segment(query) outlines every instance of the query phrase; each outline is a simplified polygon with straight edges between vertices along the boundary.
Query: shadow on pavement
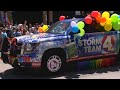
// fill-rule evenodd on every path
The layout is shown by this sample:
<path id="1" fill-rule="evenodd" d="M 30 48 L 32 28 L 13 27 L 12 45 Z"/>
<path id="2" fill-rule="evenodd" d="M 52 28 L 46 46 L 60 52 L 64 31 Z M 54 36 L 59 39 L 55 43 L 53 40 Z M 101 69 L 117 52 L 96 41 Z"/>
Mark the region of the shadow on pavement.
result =
<path id="1" fill-rule="evenodd" d="M 120 64 L 118 64 L 114 66 L 104 67 L 105 68 L 92 69 L 88 70 L 76 71 L 74 65 L 69 67 L 72 67 L 70 68 L 66 68 L 68 69 L 64 71 L 66 72 L 61 72 L 60 74 L 56 75 L 44 75 L 40 70 L 34 69 L 30 69 L 22 70 L 18 72 L 14 71 L 14 69 L 9 69 L 2 73 L 0 73 L 0 77 L 3 79 L 51 79 L 56 78 L 56 79 L 58 78 L 59 80 L 59 77 L 63 77 L 63 79 L 76 79 L 80 78 L 81 75 L 89 74 L 100 73 L 107 73 L 111 71 L 112 72 L 119 71 L 120 67 Z"/>
<path id="2" fill-rule="evenodd" d="M 105 67 L 101 68 L 95 69 L 84 70 L 73 72 L 72 73 L 65 76 L 66 79 L 75 79 L 80 78 L 80 75 L 90 74 L 99 73 L 97 74 L 102 73 L 115 72 L 120 70 L 120 65 L 116 65 L 114 66 Z"/>

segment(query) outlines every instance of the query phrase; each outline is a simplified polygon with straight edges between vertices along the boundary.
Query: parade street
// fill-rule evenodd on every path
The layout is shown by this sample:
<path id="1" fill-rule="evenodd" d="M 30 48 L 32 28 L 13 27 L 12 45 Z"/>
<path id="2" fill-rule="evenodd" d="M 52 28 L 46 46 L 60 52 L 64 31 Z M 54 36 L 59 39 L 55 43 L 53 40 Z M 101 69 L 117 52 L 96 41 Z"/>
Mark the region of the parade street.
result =
<path id="1" fill-rule="evenodd" d="M 87 70 L 75 72 L 76 71 L 72 72 L 74 71 L 69 71 L 65 73 L 54 76 L 43 76 L 39 70 L 30 70 L 22 71 L 18 73 L 15 73 L 13 69 L 9 64 L 4 64 L 0 59 L 0 67 L 1 65 L 0 72 L 0 79 L 120 79 L 120 65 L 119 65 L 108 67 L 101 68 L 92 70 Z"/>

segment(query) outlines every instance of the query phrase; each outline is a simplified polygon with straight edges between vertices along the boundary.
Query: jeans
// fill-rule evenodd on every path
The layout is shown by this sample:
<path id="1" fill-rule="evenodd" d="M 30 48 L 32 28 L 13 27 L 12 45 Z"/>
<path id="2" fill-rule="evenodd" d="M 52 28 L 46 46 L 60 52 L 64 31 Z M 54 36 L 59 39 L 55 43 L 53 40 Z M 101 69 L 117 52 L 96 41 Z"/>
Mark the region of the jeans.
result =
<path id="1" fill-rule="evenodd" d="M 4 63 L 8 63 L 9 61 L 8 56 L 2 52 L 1 53 L 1 57 Z"/>

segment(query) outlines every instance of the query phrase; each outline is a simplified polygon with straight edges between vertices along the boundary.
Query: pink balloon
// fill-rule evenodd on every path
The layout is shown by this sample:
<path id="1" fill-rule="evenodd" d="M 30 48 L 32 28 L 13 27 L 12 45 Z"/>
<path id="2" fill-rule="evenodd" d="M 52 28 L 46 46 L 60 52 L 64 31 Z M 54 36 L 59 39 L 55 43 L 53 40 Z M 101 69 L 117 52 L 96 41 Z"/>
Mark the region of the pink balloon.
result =
<path id="1" fill-rule="evenodd" d="M 86 24 L 91 24 L 92 22 L 92 18 L 89 16 L 87 16 L 87 18 L 86 16 L 84 20 Z"/>

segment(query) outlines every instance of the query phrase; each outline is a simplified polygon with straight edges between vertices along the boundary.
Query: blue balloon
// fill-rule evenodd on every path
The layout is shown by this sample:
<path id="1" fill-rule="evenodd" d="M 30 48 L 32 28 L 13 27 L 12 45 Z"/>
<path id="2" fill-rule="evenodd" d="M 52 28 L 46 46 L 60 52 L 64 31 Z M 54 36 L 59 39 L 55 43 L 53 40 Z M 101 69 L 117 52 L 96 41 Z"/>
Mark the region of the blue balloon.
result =
<path id="1" fill-rule="evenodd" d="M 72 28 L 72 32 L 75 33 L 77 33 L 79 31 L 78 26 L 73 26 Z"/>
<path id="2" fill-rule="evenodd" d="M 119 17 L 120 19 L 120 14 Z"/>

